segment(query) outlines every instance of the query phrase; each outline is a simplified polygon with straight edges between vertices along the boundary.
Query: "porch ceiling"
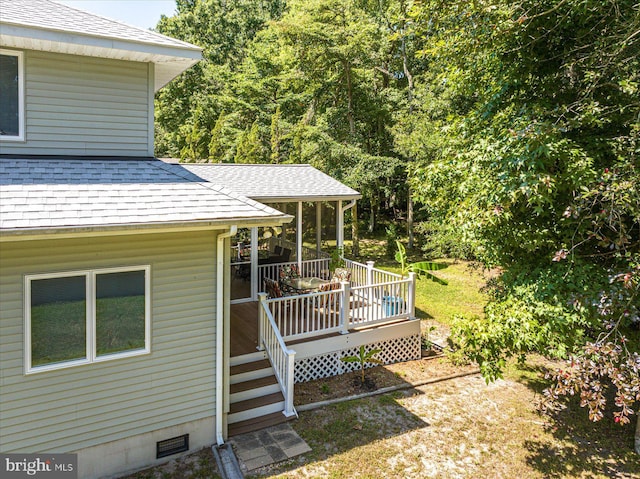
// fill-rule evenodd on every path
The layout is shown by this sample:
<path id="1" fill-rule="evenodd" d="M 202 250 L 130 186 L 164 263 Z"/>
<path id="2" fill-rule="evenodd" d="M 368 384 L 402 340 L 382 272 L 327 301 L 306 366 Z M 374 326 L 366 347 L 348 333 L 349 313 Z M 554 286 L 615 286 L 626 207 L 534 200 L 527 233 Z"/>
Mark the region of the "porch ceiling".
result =
<path id="1" fill-rule="evenodd" d="M 184 168 L 206 181 L 222 185 L 239 194 L 261 202 L 331 201 L 359 199 L 361 194 L 337 180 L 316 169 L 310 165 L 300 164 L 277 165 L 271 164 L 220 164 L 182 164 Z"/>

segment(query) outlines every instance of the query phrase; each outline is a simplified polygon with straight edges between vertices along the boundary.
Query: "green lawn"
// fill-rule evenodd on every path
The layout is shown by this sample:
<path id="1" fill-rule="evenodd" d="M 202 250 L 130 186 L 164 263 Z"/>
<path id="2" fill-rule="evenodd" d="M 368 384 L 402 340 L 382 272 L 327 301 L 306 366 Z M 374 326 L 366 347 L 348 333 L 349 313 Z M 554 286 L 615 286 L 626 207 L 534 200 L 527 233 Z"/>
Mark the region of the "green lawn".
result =
<path id="1" fill-rule="evenodd" d="M 448 259 L 439 259 L 434 262 L 449 264 L 448 268 L 433 273 L 437 276 L 447 281 L 448 285 L 444 286 L 425 278 L 418 279 L 416 290 L 416 313 L 419 319 L 432 319 L 444 324 L 450 324 L 454 315 L 462 314 L 469 315 L 482 315 L 484 306 L 487 301 L 487 297 L 482 291 L 490 274 L 496 273 L 485 272 L 471 263 L 463 261 L 455 261 Z M 382 240 L 370 239 L 361 240 L 361 249 L 360 262 L 371 260 L 375 261 L 376 267 L 400 274 L 400 268 L 396 262 L 386 256 L 386 242 Z M 412 253 L 408 251 L 409 262 L 425 261 L 418 251 Z"/>

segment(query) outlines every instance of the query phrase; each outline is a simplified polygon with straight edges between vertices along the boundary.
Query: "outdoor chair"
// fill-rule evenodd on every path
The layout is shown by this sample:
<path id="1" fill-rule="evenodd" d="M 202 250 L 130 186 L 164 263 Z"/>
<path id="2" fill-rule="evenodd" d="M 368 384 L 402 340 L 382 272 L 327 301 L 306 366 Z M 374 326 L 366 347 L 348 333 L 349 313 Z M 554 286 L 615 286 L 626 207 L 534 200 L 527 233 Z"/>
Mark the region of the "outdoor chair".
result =
<path id="1" fill-rule="evenodd" d="M 280 267 L 279 274 L 279 284 L 280 288 L 284 293 L 289 294 L 294 294 L 297 292 L 285 283 L 291 279 L 296 279 L 301 277 L 299 270 L 297 265 L 291 265 L 287 266 Z"/>
<path id="2" fill-rule="evenodd" d="M 350 281 L 351 277 L 351 271 L 345 268 L 336 268 L 331 279 L 331 282 L 335 282 L 339 283 L 345 281 Z"/>
<path id="3" fill-rule="evenodd" d="M 281 256 L 282 254 L 282 250 L 283 250 L 282 246 L 278 245 L 276 245 L 274 249 L 274 254 L 277 256 Z"/>
<path id="4" fill-rule="evenodd" d="M 292 253 L 291 249 L 287 248 L 283 248 L 282 250 L 281 257 L 281 262 L 286 262 L 290 261 L 290 258 Z"/>
<path id="5" fill-rule="evenodd" d="M 319 303 L 319 307 L 324 313 L 327 317 L 330 313 L 334 315 L 339 314 L 339 305 L 336 305 L 337 293 L 330 294 L 321 296 Z M 341 282 L 330 281 L 319 286 L 319 292 L 337 291 L 341 289 Z M 334 304 L 337 308 L 333 308 Z"/>
<path id="6" fill-rule="evenodd" d="M 279 286 L 278 282 L 269 278 L 264 278 L 263 281 L 266 293 L 269 299 L 280 298 L 284 296 Z"/>

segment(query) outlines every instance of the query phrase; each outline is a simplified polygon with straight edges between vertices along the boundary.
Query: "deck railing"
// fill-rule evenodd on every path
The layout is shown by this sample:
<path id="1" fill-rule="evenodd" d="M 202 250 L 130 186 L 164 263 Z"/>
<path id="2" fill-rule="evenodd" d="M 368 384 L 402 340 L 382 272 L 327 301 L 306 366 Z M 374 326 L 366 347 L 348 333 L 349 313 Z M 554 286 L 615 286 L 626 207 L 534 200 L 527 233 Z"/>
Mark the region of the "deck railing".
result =
<path id="1" fill-rule="evenodd" d="M 309 260 L 316 259 L 330 258 L 330 255 L 326 252 L 307 247 L 303 245 L 302 248 L 302 260 L 305 261 Z M 269 240 L 269 246 L 271 251 L 275 250 L 275 246 L 279 246 L 290 249 L 294 254 L 297 250 L 297 243 L 290 241 L 277 237 L 271 237 Z"/>
<path id="2" fill-rule="evenodd" d="M 330 273 L 329 268 L 330 258 L 321 258 L 304 261 L 300 264 L 301 268 L 300 272 L 302 277 L 318 277 L 324 279 L 330 279 Z M 263 292 L 263 279 L 267 278 L 278 281 L 280 268 L 299 264 L 295 261 L 291 262 L 268 264 L 258 264 L 258 276 L 259 280 L 258 285 L 258 290 Z"/>
<path id="3" fill-rule="evenodd" d="M 351 271 L 351 281 L 352 285 L 357 286 L 386 283 L 397 281 L 402 279 L 401 275 L 375 268 L 373 261 L 369 261 L 365 264 L 359 263 L 348 259 L 344 259 L 345 263 L 345 267 Z"/>
<path id="4" fill-rule="evenodd" d="M 283 297 L 266 300 L 266 304 L 282 337 L 287 341 L 306 338 L 340 331 L 344 330 L 344 322 L 340 316 L 343 309 L 345 293 L 344 289 L 338 290 Z"/>
<path id="5" fill-rule="evenodd" d="M 408 278 L 374 268 L 372 261 L 366 265 L 347 260 L 346 267 L 351 271 L 351 281 L 342 282 L 339 289 L 329 291 L 290 296 L 265 300 L 265 304 L 272 316 L 275 324 L 284 340 L 288 341 L 318 336 L 337 332 L 346 333 L 351 329 L 404 319 L 415 319 L 415 273 L 410 273 Z M 311 269 L 303 269 L 302 276 L 324 276 L 308 273 L 315 268 L 325 267 L 315 260 L 319 263 L 309 262 Z M 273 272 L 273 279 L 277 279 L 277 267 Z"/>
<path id="6" fill-rule="evenodd" d="M 412 274 L 410 277 L 391 282 L 360 286 L 350 287 L 351 297 L 346 306 L 348 310 L 344 315 L 349 317 L 349 329 L 381 323 L 403 318 L 415 318 L 414 295 L 413 296 L 415 278 Z"/>
<path id="7" fill-rule="evenodd" d="M 261 293 L 259 304 L 259 348 L 265 350 L 268 356 L 285 399 L 285 409 L 282 413 L 289 418 L 297 414 L 293 404 L 294 384 L 294 379 L 295 351 L 288 349 L 278 327 L 277 327 L 266 299 L 266 294 Z"/>

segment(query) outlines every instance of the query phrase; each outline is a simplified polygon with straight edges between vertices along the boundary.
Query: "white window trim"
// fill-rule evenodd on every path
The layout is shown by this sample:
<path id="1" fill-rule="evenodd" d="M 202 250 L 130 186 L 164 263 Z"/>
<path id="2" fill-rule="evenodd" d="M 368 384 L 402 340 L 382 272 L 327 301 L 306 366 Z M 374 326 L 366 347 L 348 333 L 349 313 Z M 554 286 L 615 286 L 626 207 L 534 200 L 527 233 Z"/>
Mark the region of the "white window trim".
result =
<path id="1" fill-rule="evenodd" d="M 77 366 L 148 354 L 151 352 L 151 306 L 150 265 L 108 268 L 89 270 L 79 270 L 54 273 L 26 275 L 24 279 L 24 309 L 25 313 L 24 320 L 25 329 L 24 340 L 24 353 L 25 374 L 30 374 L 62 369 Z M 36 280 L 71 277 L 84 275 L 86 287 L 85 293 L 86 297 L 86 335 L 85 354 L 86 358 L 66 361 L 38 366 L 31 366 L 31 281 Z M 96 329 L 96 276 L 104 274 L 137 271 L 145 271 L 145 344 L 144 348 L 123 352 L 114 353 L 98 356 L 96 349 L 95 333 Z"/>
<path id="2" fill-rule="evenodd" d="M 16 136 L 0 135 L 0 141 L 18 141 L 25 142 L 25 93 L 24 86 L 25 82 L 24 73 L 24 54 L 20 51 L 0 49 L 0 55 L 14 56 L 18 57 L 18 97 L 19 117 L 18 128 L 20 133 Z"/>

